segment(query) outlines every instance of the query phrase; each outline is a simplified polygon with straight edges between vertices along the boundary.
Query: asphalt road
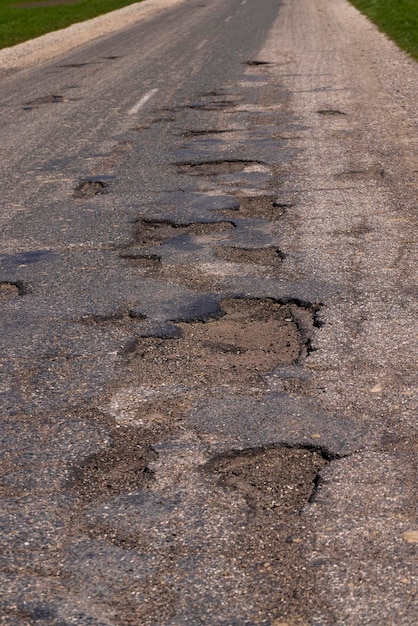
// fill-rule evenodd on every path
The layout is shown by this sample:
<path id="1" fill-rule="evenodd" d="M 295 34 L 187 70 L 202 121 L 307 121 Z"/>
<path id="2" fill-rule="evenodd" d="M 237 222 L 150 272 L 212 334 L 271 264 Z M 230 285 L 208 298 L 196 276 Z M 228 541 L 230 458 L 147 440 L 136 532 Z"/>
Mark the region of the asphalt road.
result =
<path id="1" fill-rule="evenodd" d="M 270 626 L 415 624 L 417 613 L 416 407 L 414 403 L 416 277 L 416 67 L 343 0 L 183 1 L 116 32 L 24 70 L 4 72 L 0 82 L 2 177 L 0 278 L 1 338 L 0 623 L 10 625 L 256 625 Z"/>

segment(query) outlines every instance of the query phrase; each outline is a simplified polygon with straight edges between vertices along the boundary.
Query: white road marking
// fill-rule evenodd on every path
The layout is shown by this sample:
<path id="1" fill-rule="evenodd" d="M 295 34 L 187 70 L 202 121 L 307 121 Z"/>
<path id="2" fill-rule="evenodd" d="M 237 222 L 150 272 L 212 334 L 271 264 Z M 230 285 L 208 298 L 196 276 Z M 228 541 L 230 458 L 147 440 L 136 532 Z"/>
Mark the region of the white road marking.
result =
<path id="1" fill-rule="evenodd" d="M 133 115 L 137 113 L 147 101 L 151 99 L 159 90 L 155 88 L 146 93 L 129 111 L 128 114 Z"/>
<path id="2" fill-rule="evenodd" d="M 245 5 L 247 1 L 248 0 L 244 0 L 240 3 L 243 5 Z"/>
<path id="3" fill-rule="evenodd" d="M 227 22 L 232 19 L 233 16 L 230 16 L 226 18 L 225 21 L 226 22 Z"/>
<path id="4" fill-rule="evenodd" d="M 197 47 L 198 50 L 204 47 L 204 46 L 207 42 L 208 40 L 206 39 L 202 41 Z"/>

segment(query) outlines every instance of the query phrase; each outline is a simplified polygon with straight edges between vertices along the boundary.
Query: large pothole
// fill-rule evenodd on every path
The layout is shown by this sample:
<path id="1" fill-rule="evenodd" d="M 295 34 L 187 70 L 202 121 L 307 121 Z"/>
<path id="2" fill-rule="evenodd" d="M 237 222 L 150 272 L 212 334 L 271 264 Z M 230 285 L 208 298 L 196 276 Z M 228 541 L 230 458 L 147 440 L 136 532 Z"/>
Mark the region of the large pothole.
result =
<path id="1" fill-rule="evenodd" d="M 326 462 L 319 453 L 281 446 L 271 449 L 250 449 L 243 452 L 223 455 L 203 464 L 199 462 L 201 451 L 198 445 L 186 440 L 168 441 L 156 446 L 156 458 L 149 464 L 156 477 L 145 488 L 122 494 L 88 510 L 84 519 L 85 533 L 124 549 L 127 556 L 138 553 L 147 560 L 158 554 L 158 563 L 141 578 L 140 585 L 146 585 L 146 596 L 125 595 L 136 602 L 120 604 L 119 623 L 152 625 L 174 623 L 219 624 L 306 624 L 310 616 L 315 599 L 314 592 L 315 574 L 305 561 L 304 548 L 307 539 L 300 513 L 314 491 L 316 478 Z M 106 586 L 113 607 L 120 595 L 112 597 L 113 583 Z M 257 603 L 253 602 L 254 588 L 263 589 L 257 596 Z M 103 577 L 112 581 L 111 572 L 105 571 Z"/>
<path id="2" fill-rule="evenodd" d="M 173 386 L 185 384 L 189 387 L 202 387 L 211 388 L 225 385 L 238 388 L 250 384 L 262 384 L 262 375 L 280 366 L 293 364 L 297 362 L 306 346 L 307 339 L 300 320 L 311 317 L 311 312 L 293 304 L 280 304 L 270 299 L 233 298 L 223 300 L 221 304 L 224 315 L 218 319 L 212 319 L 202 322 L 177 322 L 182 337 L 175 339 L 148 337 L 140 338 L 133 353 L 125 355 L 126 365 L 132 372 L 137 383 L 144 386 Z"/>

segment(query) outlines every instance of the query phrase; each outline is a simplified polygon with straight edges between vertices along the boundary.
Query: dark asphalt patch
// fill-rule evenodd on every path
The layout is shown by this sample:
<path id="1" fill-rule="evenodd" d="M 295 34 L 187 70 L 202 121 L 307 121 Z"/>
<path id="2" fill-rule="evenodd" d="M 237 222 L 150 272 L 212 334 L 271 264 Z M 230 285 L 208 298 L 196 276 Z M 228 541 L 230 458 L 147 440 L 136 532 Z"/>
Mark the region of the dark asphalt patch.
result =
<path id="1" fill-rule="evenodd" d="M 0 265 L 5 269 L 15 269 L 29 265 L 42 262 L 47 262 L 58 258 L 58 254 L 50 250 L 32 250 L 19 253 L 7 255 L 0 255 Z M 21 290 L 23 289 L 23 285 L 19 281 L 13 284 L 20 285 Z"/>
<path id="2" fill-rule="evenodd" d="M 207 398 L 196 403 L 184 418 L 184 425 L 197 430 L 202 441 L 208 443 L 213 453 L 223 454 L 232 450 L 241 451 L 249 448 L 274 447 L 282 445 L 316 451 L 328 461 L 354 452 L 366 441 L 368 434 L 365 430 L 342 415 L 338 416 L 326 413 L 321 407 L 318 402 L 306 395 L 276 391 L 264 393 L 261 399 L 249 397 L 241 394 L 229 395 Z M 267 375 L 272 387 L 278 382 L 298 376 L 293 367 L 280 366 L 274 373 Z M 309 395 L 309 380 L 305 381 L 305 390 Z"/>

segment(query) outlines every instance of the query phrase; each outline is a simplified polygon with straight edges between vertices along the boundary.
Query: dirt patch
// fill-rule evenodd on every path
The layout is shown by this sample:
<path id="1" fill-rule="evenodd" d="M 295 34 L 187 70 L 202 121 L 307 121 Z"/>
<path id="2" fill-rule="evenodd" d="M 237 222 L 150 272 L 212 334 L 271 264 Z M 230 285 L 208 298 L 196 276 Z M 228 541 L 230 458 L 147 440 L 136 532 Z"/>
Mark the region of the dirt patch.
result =
<path id="1" fill-rule="evenodd" d="M 218 247 L 216 250 L 216 255 L 223 260 L 234 263 L 251 264 L 256 264 L 271 267 L 278 269 L 284 258 L 284 254 L 277 248 L 269 248 L 249 249 L 234 247 Z"/>
<path id="2" fill-rule="evenodd" d="M 289 365 L 297 362 L 300 357 L 303 342 L 300 322 L 295 319 L 294 308 L 300 308 L 293 305 L 281 305 L 269 299 L 226 299 L 220 303 L 224 314 L 220 319 L 210 319 L 205 322 L 176 323 L 181 333 L 181 337 L 177 339 L 169 339 L 150 337 L 140 338 L 133 353 L 125 357 L 126 364 L 133 373 L 136 383 L 147 386 L 160 385 L 180 385 L 187 381 L 188 387 L 217 387 L 221 385 L 230 385 L 238 387 L 251 383 L 263 385 L 262 375 L 281 365 Z"/>
<path id="3" fill-rule="evenodd" d="M 14 299 L 15 298 L 20 295 L 23 295 L 23 287 L 18 283 L 9 282 L 3 281 L 5 282 L 0 282 L 0 302 Z"/>
<path id="4" fill-rule="evenodd" d="M 158 245 L 175 237 L 187 234 L 199 236 L 204 235 L 210 235 L 218 233 L 234 227 L 233 223 L 229 222 L 203 222 L 180 224 L 170 221 L 164 221 L 139 219 L 137 222 L 136 239 L 136 245 L 147 247 Z"/>

